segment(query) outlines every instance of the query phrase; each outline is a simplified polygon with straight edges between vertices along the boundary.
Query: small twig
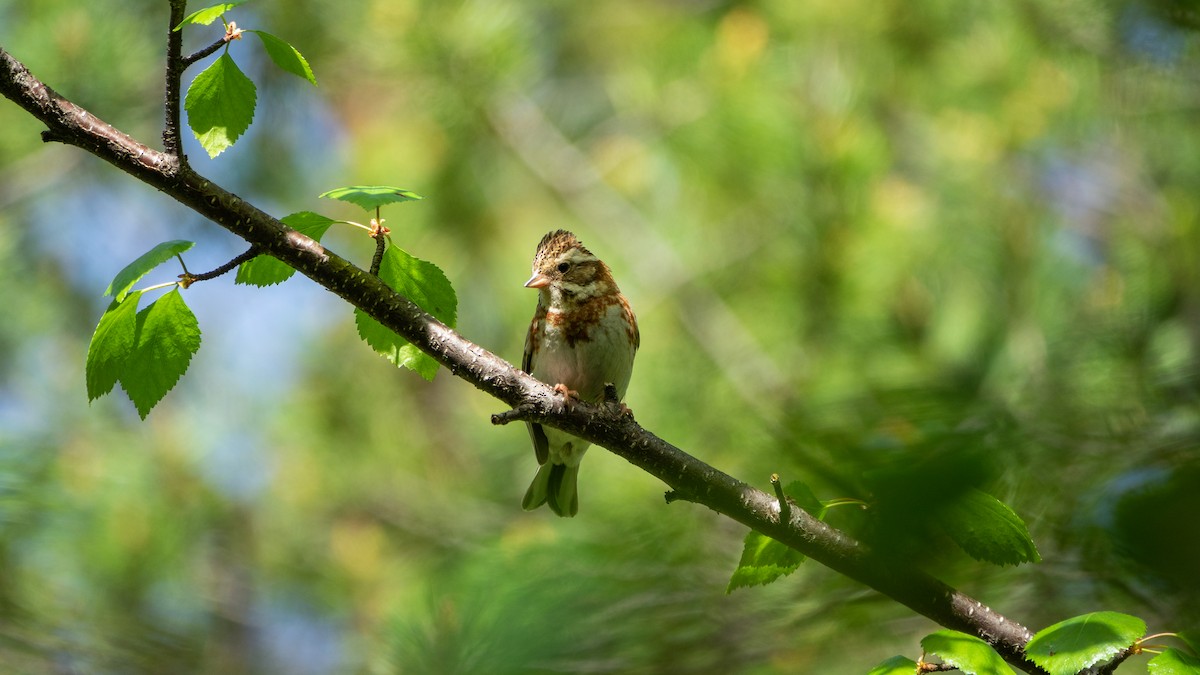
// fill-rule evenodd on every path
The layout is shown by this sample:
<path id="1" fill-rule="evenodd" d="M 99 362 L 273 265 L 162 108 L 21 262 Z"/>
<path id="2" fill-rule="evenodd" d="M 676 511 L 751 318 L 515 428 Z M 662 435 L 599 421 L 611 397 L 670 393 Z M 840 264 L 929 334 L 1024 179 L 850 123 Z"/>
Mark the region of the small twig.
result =
<path id="1" fill-rule="evenodd" d="M 247 251 L 239 255 L 228 262 L 208 272 L 197 274 L 192 274 L 187 271 L 186 266 L 184 268 L 184 273 L 179 275 L 179 285 L 186 289 L 192 284 L 198 281 L 203 281 L 215 278 L 224 274 L 230 271 L 239 265 L 246 262 L 261 254 L 257 246 L 251 246 Z M 182 265 L 182 257 L 180 261 Z"/>
<path id="2" fill-rule="evenodd" d="M 386 248 L 387 242 L 385 237 L 372 235 L 376 237 L 376 249 L 371 262 L 369 273 L 374 276 L 378 276 L 383 258 Z"/>
<path id="3" fill-rule="evenodd" d="M 369 230 L 369 235 L 376 240 L 376 249 L 368 272 L 373 276 L 378 276 L 387 243 L 387 235 L 390 234 L 390 230 L 383 226 L 383 220 L 379 214 L 379 209 L 377 208 L 375 218 L 371 220 Z"/>
<path id="4" fill-rule="evenodd" d="M 774 489 L 775 494 L 779 504 L 779 518 L 781 523 L 789 522 L 791 517 L 791 507 L 784 492 L 780 477 L 776 472 L 771 475 L 771 483 Z"/>
<path id="5" fill-rule="evenodd" d="M 491 423 L 494 425 L 505 425 L 515 421 L 529 421 L 536 415 L 537 409 L 534 404 L 525 403 L 509 410 L 491 415 Z"/>
<path id="6" fill-rule="evenodd" d="M 238 28 L 236 22 L 224 22 L 226 32 L 222 37 L 212 44 L 182 59 L 182 67 L 185 69 L 197 61 L 210 55 L 228 43 L 235 40 L 240 40 L 244 31 Z"/>
<path id="7" fill-rule="evenodd" d="M 198 61 L 214 53 L 228 42 L 227 38 L 224 36 L 214 43 L 195 52 L 181 59 L 182 69 L 186 69 Z"/>
<path id="8" fill-rule="evenodd" d="M 664 499 L 666 504 L 670 504 L 677 501 L 681 501 L 700 504 L 704 504 L 696 498 L 680 491 L 676 490 L 671 490 L 664 493 Z"/>

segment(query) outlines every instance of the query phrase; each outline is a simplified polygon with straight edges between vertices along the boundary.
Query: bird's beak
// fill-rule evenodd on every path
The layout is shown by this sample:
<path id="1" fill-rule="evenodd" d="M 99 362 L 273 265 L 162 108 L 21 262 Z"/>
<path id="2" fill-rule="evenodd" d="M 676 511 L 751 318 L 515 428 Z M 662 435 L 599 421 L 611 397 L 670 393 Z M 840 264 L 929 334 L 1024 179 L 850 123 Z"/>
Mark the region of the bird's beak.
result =
<path id="1" fill-rule="evenodd" d="M 536 273 L 523 285 L 527 288 L 541 289 L 547 286 L 551 283 L 550 278 L 544 274 L 540 273 Z"/>

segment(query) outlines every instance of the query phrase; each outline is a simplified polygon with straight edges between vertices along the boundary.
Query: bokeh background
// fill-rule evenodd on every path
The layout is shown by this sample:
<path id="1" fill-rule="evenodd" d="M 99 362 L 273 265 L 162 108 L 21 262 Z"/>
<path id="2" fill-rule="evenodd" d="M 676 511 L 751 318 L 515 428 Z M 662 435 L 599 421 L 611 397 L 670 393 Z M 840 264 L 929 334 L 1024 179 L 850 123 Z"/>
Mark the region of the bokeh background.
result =
<path id="1" fill-rule="evenodd" d="M 214 161 L 188 140 L 193 167 L 278 216 L 301 210 L 359 219 L 353 208 L 315 196 L 343 184 L 393 184 L 428 197 L 384 211 L 399 245 L 441 266 L 458 290 L 460 332 L 515 362 L 535 300 L 522 286 L 536 242 L 550 228 L 571 228 L 610 265 L 639 315 L 643 343 L 627 401 L 645 426 L 705 461 L 764 488 L 772 472 L 807 482 L 821 498 L 904 495 L 910 505 L 961 485 L 977 485 L 1009 504 L 1027 523 L 1045 562 L 1004 569 L 979 563 L 903 518 L 878 520 L 848 507 L 831 516 L 1032 628 L 1098 608 L 1136 613 L 1155 631 L 1195 628 L 1200 604 L 1200 48 L 1194 4 L 1124 0 L 840 0 L 529 2 L 510 0 L 258 0 L 229 15 L 242 27 L 268 30 L 295 44 L 313 64 L 319 88 L 273 68 L 253 38 L 231 46 L 235 59 L 260 87 L 256 120 L 246 137 Z M 39 142 L 40 125 L 6 100 L 0 103 L 0 653 L 6 673 L 860 673 L 897 652 L 915 658 L 932 623 L 815 563 L 768 587 L 725 592 L 745 529 L 693 504 L 663 504 L 663 484 L 596 448 L 581 473 L 581 515 L 569 521 L 518 507 L 535 465 L 524 428 L 489 425 L 500 404 L 442 372 L 433 384 L 392 367 L 357 339 L 349 307 L 302 277 L 266 290 L 234 286 L 232 275 L 185 291 L 205 337 L 188 375 L 143 422 L 120 391 L 88 404 L 82 375 L 88 340 L 107 303 L 100 295 L 117 270 L 161 240 L 195 239 L 188 269 L 210 270 L 246 248 L 230 234 L 81 151 Z M 58 91 L 152 145 L 159 138 L 166 3 L 159 0 L 0 0 L 0 43 Z M 367 265 L 373 243 L 348 227 L 326 236 L 332 248 Z M 219 37 L 216 27 L 187 29 L 187 52 Z M 167 264 L 144 281 L 167 281 L 180 271 Z"/>

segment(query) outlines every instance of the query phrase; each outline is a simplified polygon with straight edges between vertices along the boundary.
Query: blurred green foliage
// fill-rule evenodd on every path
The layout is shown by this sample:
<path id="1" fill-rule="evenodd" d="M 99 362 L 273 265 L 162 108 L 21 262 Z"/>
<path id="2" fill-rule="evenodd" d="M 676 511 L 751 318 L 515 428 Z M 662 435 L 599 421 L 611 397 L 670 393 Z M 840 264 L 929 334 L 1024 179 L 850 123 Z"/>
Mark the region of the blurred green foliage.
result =
<path id="1" fill-rule="evenodd" d="M 1200 94 L 1195 79 L 1200 47 L 1188 4 L 1110 0 L 643 2 L 259 1 L 234 10 L 239 27 L 269 29 L 304 52 L 321 83 L 317 89 L 232 46 L 261 95 L 253 126 L 215 162 L 188 139 L 196 169 L 279 215 L 302 210 L 352 217 L 315 195 L 338 184 L 401 184 L 427 196 L 388 222 L 398 245 L 444 269 L 459 295 L 459 330 L 514 362 L 535 300 L 521 286 L 540 235 L 567 226 L 610 264 L 638 314 L 644 339 L 627 401 L 645 426 L 707 462 L 766 489 L 771 472 L 810 484 L 819 498 L 861 497 L 879 509 L 835 508 L 829 520 L 912 560 L 1034 630 L 1095 608 L 1137 614 L 1154 630 L 1185 630 L 1200 623 L 1200 492 Z M 377 357 L 356 338 L 350 309 L 302 279 L 264 290 L 235 287 L 230 276 L 185 291 L 207 337 L 186 378 L 143 423 L 119 396 L 87 404 L 82 365 L 107 278 L 162 239 L 197 239 L 188 269 L 212 268 L 245 249 L 228 234 L 77 150 L 40 144 L 38 123 L 4 100 L 0 120 L 0 280 L 6 290 L 0 364 L 0 661 L 19 672 L 492 673 L 515 672 L 860 673 L 897 652 L 915 657 L 931 623 L 814 563 L 769 586 L 725 593 L 745 530 L 684 502 L 664 506 L 662 484 L 597 448 L 581 473 L 581 516 L 569 522 L 518 508 L 534 462 L 524 430 L 489 425 L 498 404 L 443 373 L 431 385 Z M 0 43 L 59 92 L 149 143 L 159 138 L 166 2 L 0 1 Z M 922 497 L 972 489 L 993 493 L 1026 521 L 1044 562 L 1001 569 L 975 562 L 920 526 Z M 373 243 L 334 229 L 324 242 L 367 265 Z M 187 50 L 210 44 L 219 28 L 186 30 Z"/>

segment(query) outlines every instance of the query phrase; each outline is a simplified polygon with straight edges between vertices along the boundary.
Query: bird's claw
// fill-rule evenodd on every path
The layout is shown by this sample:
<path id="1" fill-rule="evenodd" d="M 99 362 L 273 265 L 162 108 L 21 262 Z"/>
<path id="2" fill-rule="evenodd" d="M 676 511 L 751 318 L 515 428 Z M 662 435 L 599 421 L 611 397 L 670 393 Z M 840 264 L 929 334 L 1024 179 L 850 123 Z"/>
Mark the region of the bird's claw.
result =
<path id="1" fill-rule="evenodd" d="M 559 383 L 554 386 L 554 391 L 564 397 L 564 405 L 570 410 L 577 402 L 581 400 L 577 391 L 569 389 L 565 384 Z"/>
<path id="2" fill-rule="evenodd" d="M 615 408 L 619 417 L 628 417 L 632 419 L 633 415 L 631 411 L 626 404 L 619 400 L 615 386 L 611 383 L 606 383 L 604 391 L 604 405 L 610 409 Z"/>

